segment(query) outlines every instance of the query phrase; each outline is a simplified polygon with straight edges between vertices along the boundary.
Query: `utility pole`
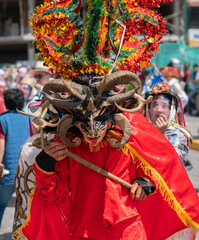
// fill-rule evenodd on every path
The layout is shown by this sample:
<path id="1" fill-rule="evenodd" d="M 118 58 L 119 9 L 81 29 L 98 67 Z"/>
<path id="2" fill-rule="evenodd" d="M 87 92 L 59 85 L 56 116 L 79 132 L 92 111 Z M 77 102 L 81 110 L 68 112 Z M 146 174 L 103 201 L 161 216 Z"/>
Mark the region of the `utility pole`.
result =
<path id="1" fill-rule="evenodd" d="M 28 60 L 35 60 L 35 47 L 33 43 L 31 42 L 29 42 L 28 45 Z M 30 19 L 31 16 L 34 12 L 35 5 L 35 1 L 31 0 L 28 0 L 28 18 Z M 28 31 L 30 35 L 32 32 L 30 28 L 29 29 L 28 27 L 29 31 Z"/>
<path id="2" fill-rule="evenodd" d="M 184 35 L 185 43 L 188 44 L 188 9 L 187 0 L 184 0 L 184 20 L 185 30 Z"/>

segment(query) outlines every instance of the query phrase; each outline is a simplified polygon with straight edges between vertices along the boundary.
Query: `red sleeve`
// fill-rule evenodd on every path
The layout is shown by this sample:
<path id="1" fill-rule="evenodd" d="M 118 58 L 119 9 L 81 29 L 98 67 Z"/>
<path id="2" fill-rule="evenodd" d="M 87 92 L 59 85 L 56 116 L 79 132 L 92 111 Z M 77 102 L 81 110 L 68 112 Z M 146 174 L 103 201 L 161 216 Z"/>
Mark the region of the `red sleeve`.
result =
<path id="1" fill-rule="evenodd" d="M 5 136 L 3 132 L 1 124 L 0 125 L 0 139 L 4 139 L 5 141 Z"/>
<path id="2" fill-rule="evenodd" d="M 68 170 L 67 161 L 65 158 L 64 160 L 57 162 L 55 166 L 55 172 L 49 172 L 51 173 L 42 170 L 35 162 L 33 166 L 36 176 L 37 187 L 39 192 L 40 192 L 46 204 L 52 204 L 63 203 L 68 197 L 69 188 L 68 177 Z"/>

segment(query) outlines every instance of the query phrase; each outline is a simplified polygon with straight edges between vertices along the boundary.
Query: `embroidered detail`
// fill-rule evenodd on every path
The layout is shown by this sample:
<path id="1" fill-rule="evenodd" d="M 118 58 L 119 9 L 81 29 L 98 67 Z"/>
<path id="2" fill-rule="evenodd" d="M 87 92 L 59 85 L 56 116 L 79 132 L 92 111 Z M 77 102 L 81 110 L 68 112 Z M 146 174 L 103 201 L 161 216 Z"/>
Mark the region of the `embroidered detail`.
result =
<path id="1" fill-rule="evenodd" d="M 30 222 L 31 217 L 30 212 L 33 199 L 37 186 L 36 184 L 35 186 L 32 190 L 31 192 L 30 199 L 27 205 L 27 217 L 24 224 L 16 230 L 13 234 L 14 238 L 17 240 L 28 240 L 25 235 L 24 236 L 22 229 L 23 231 L 23 229 L 28 223 L 29 222 Z"/>

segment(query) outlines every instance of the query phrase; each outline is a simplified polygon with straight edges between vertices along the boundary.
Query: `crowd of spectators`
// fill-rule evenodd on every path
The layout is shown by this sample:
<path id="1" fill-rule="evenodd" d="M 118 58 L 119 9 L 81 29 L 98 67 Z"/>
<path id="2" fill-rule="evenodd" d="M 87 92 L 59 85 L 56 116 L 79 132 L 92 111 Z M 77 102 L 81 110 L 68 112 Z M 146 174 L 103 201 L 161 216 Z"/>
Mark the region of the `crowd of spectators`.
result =
<path id="1" fill-rule="evenodd" d="M 18 158 L 21 148 L 24 143 L 32 134 L 31 120 L 19 113 L 17 110 L 28 112 L 29 111 L 29 104 L 33 103 L 36 104 L 41 100 L 42 96 L 41 92 L 42 88 L 47 82 L 52 75 L 48 72 L 48 68 L 43 65 L 43 61 L 36 61 L 33 67 L 16 66 L 14 65 L 0 69 L 0 170 L 0 220 L 0 228 L 1 226 L 1 222 L 3 218 L 4 212 L 9 200 L 14 192 L 14 179 L 17 168 Z M 1 172 L 4 168 L 6 172 Z"/>
<path id="2" fill-rule="evenodd" d="M 6 109 L 3 98 L 3 91 L 7 89 L 17 88 L 23 91 L 25 100 L 23 111 L 27 112 L 28 111 L 28 105 L 32 102 L 36 101 L 37 100 L 41 97 L 40 94 L 41 89 L 44 84 L 49 80 L 51 76 L 50 72 L 48 72 L 48 68 L 43 65 L 43 61 L 35 61 L 35 64 L 32 66 L 25 66 L 17 64 L 15 65 L 5 66 L 1 68 L 0 69 L 0 114 L 6 111 Z"/>

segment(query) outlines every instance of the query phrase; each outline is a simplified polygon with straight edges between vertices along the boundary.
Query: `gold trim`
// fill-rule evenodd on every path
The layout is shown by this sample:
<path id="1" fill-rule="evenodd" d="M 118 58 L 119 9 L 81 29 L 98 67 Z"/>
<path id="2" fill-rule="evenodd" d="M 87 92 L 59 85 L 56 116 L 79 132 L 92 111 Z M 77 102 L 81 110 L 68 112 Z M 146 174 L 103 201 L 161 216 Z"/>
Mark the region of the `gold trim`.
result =
<path id="1" fill-rule="evenodd" d="M 161 176 L 147 161 L 143 158 L 128 144 L 126 144 L 123 152 L 127 155 L 129 151 L 130 153 L 134 164 L 138 162 L 140 167 L 143 169 L 144 173 L 149 175 L 153 177 L 158 183 L 158 188 L 160 193 L 164 199 L 164 200 L 168 202 L 169 206 L 176 212 L 178 216 L 185 225 L 187 227 L 192 227 L 193 232 L 197 233 L 199 230 L 199 224 L 195 222 L 181 206 L 178 202 L 173 193 L 172 193 L 162 177 Z"/>
<path id="2" fill-rule="evenodd" d="M 36 162 L 35 160 L 35 164 L 38 169 L 39 170 L 44 173 L 49 174 L 53 174 L 55 172 L 49 172 L 44 170 L 40 168 Z"/>
<path id="3" fill-rule="evenodd" d="M 24 224 L 17 229 L 13 234 L 13 235 L 16 240 L 28 240 L 25 235 L 24 235 L 22 231 L 25 226 L 27 225 L 31 218 L 30 213 L 32 203 L 33 199 L 37 186 L 36 184 L 35 187 L 32 189 L 30 199 L 27 205 L 28 207 L 27 213 L 27 217 Z"/>

